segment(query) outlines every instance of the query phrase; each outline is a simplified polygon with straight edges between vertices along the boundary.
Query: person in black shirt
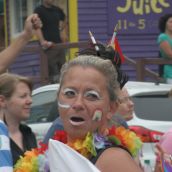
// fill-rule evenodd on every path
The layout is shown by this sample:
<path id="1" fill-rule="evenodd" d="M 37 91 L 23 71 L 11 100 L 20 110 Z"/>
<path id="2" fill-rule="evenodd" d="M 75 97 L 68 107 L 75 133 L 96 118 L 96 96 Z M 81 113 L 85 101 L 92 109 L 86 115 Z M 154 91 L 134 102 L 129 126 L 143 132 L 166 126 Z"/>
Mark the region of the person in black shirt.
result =
<path id="1" fill-rule="evenodd" d="M 66 30 L 66 18 L 64 13 L 62 9 L 58 7 L 53 5 L 53 0 L 43 0 L 43 4 L 37 7 L 36 8 L 34 12 L 37 13 L 41 20 L 43 24 L 42 30 L 37 30 L 37 36 L 43 49 L 44 49 L 48 59 L 48 63 L 49 77 L 51 83 L 57 82 L 59 78 L 59 75 L 61 67 L 64 64 L 65 60 L 65 51 L 62 49 L 55 50 L 51 49 L 52 45 L 55 44 L 65 42 L 67 41 Z"/>

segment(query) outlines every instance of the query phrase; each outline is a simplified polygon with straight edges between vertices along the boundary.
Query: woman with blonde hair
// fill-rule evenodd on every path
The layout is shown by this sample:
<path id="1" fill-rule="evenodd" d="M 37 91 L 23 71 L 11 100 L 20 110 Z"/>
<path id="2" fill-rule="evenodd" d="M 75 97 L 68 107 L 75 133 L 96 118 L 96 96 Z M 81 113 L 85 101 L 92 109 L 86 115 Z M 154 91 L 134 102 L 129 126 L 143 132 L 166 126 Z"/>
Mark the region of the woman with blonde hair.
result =
<path id="1" fill-rule="evenodd" d="M 3 120 L 7 127 L 9 132 L 10 141 L 10 145 L 13 161 L 13 165 L 16 163 L 19 158 L 23 155 L 26 150 L 31 150 L 31 149 L 36 147 L 37 145 L 35 136 L 31 129 L 27 125 L 20 123 L 23 121 L 29 118 L 30 114 L 31 107 L 32 101 L 31 95 L 32 89 L 32 83 L 30 79 L 16 74 L 5 73 L 1 75 L 0 76 L 0 103 L 1 115 L 3 119 Z"/>
<path id="2" fill-rule="evenodd" d="M 91 49 L 84 51 L 71 61 L 65 63 L 61 69 L 60 84 L 59 90 L 57 96 L 59 113 L 65 131 L 55 131 L 54 134 L 53 139 L 62 142 L 66 144 L 86 158 L 96 166 L 96 168 L 102 172 L 111 172 L 115 171 L 122 172 L 126 171 L 129 172 L 140 172 L 142 171 L 134 160 L 134 156 L 136 156 L 141 144 L 141 142 L 137 136 L 132 132 L 123 128 L 118 128 L 114 126 L 109 129 L 109 122 L 117 109 L 117 94 L 120 87 L 120 83 L 123 82 L 118 75 L 117 68 L 114 63 L 113 65 L 114 52 L 109 59 L 107 55 L 109 48 L 103 47 L 105 51 L 97 53 Z M 38 160 L 40 156 L 48 154 L 48 162 L 51 163 L 54 159 L 46 148 L 49 148 L 44 145 L 35 155 L 38 153 Z M 50 166 L 50 171 L 63 171 L 65 167 L 57 162 L 54 164 L 57 168 Z M 25 163 L 24 159 L 21 159 L 16 165 L 16 171 Z M 67 164 L 72 168 L 71 162 L 64 158 L 69 155 L 62 154 L 61 157 L 65 159 L 63 162 Z M 37 168 L 43 167 L 43 163 L 39 164 L 39 160 Z M 25 161 L 28 157 L 26 153 Z M 98 54 L 102 55 L 100 59 Z M 33 154 L 36 151 L 32 151 Z"/>

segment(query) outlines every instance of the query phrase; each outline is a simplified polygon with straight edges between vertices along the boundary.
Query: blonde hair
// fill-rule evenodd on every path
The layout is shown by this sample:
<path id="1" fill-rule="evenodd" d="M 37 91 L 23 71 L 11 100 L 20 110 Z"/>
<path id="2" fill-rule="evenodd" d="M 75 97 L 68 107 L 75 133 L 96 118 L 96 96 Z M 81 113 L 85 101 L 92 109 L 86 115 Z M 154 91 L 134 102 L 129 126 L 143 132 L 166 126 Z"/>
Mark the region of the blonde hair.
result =
<path id="1" fill-rule="evenodd" d="M 5 74 L 1 74 L 0 77 L 0 95 L 2 95 L 7 98 L 10 98 L 14 92 L 17 84 L 21 82 L 25 83 L 29 87 L 30 91 L 32 91 L 33 85 L 32 86 L 32 81 L 27 77 L 22 76 L 15 74 L 7 73 L 3 73 Z"/>
<path id="2" fill-rule="evenodd" d="M 70 61 L 65 63 L 62 67 L 61 69 L 60 84 L 60 89 L 63 82 L 63 80 L 66 74 L 69 70 L 71 68 L 76 66 L 80 66 L 85 67 L 85 68 L 90 67 L 95 69 L 104 75 L 106 79 L 107 88 L 109 95 L 110 100 L 113 101 L 117 99 L 117 91 L 119 88 L 119 83 L 117 80 L 117 78 L 118 74 L 116 69 L 110 60 L 105 60 L 93 55 L 80 55 L 74 59 Z"/>

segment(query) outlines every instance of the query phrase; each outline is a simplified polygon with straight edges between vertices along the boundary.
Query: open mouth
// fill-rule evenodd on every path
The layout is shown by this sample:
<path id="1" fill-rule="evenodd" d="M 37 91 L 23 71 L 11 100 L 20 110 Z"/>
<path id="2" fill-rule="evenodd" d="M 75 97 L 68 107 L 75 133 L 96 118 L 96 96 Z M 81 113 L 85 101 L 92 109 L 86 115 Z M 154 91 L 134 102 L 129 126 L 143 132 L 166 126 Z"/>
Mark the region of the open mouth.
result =
<path id="1" fill-rule="evenodd" d="M 81 125 L 86 121 L 81 117 L 71 117 L 70 119 L 70 123 L 73 125 L 77 126 Z"/>

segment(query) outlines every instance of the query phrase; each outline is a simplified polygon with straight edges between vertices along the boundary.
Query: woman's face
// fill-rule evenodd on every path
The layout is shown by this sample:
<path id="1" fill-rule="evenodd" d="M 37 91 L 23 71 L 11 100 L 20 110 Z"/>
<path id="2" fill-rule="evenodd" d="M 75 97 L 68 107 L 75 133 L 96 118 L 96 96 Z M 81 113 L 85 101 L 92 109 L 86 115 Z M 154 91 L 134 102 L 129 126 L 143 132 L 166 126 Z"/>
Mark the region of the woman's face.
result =
<path id="1" fill-rule="evenodd" d="M 166 25 L 166 30 L 172 32 L 172 17 L 171 17 L 167 20 Z"/>
<path id="2" fill-rule="evenodd" d="M 10 118 L 14 118 L 18 121 L 24 120 L 28 118 L 30 114 L 31 105 L 32 103 L 31 92 L 27 84 L 21 82 L 19 83 L 18 83 L 14 92 L 10 98 L 9 99 L 5 99 L 5 112 Z"/>
<path id="3" fill-rule="evenodd" d="M 132 119 L 133 118 L 134 104 L 130 97 L 128 92 L 126 88 L 121 89 L 123 90 L 119 90 L 118 95 L 118 99 L 117 104 L 118 102 L 117 114 L 121 115 L 123 116 L 126 121 L 127 119 L 127 121 Z"/>
<path id="4" fill-rule="evenodd" d="M 110 102 L 109 96 L 106 85 L 106 80 L 104 76 L 98 71 L 93 68 L 84 68 L 79 66 L 75 66 L 68 71 L 65 76 L 59 94 L 58 100 L 60 104 L 59 109 L 60 115 L 63 122 L 64 127 L 68 134 L 71 139 L 82 138 L 89 132 L 95 131 L 99 129 L 105 125 L 114 112 L 115 107 L 114 103 Z M 95 114 L 99 114 L 99 119 L 95 119 Z"/>

